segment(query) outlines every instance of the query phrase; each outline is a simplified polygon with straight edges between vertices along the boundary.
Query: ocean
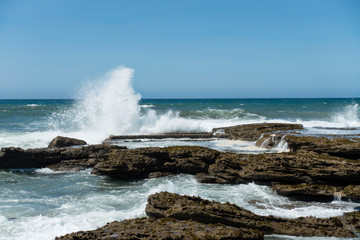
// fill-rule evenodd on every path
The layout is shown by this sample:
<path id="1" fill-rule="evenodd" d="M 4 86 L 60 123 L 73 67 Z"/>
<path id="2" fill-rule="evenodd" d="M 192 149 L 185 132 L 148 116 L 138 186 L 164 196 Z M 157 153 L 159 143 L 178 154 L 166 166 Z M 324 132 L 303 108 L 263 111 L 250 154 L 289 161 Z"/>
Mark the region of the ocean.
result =
<path id="1" fill-rule="evenodd" d="M 131 78 L 133 73 L 131 69 L 121 68 L 108 74 L 102 79 L 88 83 L 79 92 L 75 99 L 50 100 L 42 99 L 20 100 L 0 100 L 0 147 L 42 148 L 47 146 L 52 139 L 59 135 L 83 139 L 90 144 L 99 144 L 111 134 L 143 134 L 173 132 L 208 132 L 213 128 L 242 124 L 272 122 L 299 123 L 305 126 L 301 134 L 334 136 L 351 135 L 360 137 L 360 98 L 284 99 L 143 99 L 132 87 Z M 54 172 L 49 169 L 9 169 L 0 171 L 0 239 L 49 239 L 75 231 L 95 229 L 111 221 L 145 216 L 145 206 L 148 195 L 160 191 L 166 191 L 199 196 L 206 199 L 233 203 L 250 210 L 257 214 L 293 218 L 304 216 L 327 217 L 340 215 L 358 208 L 358 204 L 336 198 L 329 203 L 293 201 L 285 197 L 279 196 L 266 186 L 260 186 L 253 183 L 236 185 L 217 185 L 198 183 L 192 175 L 181 175 L 127 182 L 111 179 L 107 177 L 91 175 L 89 170 L 77 172 Z M 185 139 L 165 139 L 154 141 L 120 141 L 115 143 L 132 148 L 152 146 L 191 145 L 201 145 L 219 150 L 255 154 L 270 151 L 256 146 L 254 142 L 213 139 L 209 141 L 189 141 Z M 266 239 L 306 239 L 297 237 L 281 236 L 267 236 Z M 272 151 L 287 151 L 286 146 L 282 147 Z"/>

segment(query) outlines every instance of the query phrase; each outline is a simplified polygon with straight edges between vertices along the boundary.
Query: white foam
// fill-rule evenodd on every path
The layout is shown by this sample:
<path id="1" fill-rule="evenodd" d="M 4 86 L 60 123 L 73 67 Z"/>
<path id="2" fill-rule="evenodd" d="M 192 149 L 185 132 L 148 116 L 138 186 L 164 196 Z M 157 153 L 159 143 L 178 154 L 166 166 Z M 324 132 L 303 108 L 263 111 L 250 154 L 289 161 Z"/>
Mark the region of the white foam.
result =
<path id="1" fill-rule="evenodd" d="M 30 107 L 37 107 L 42 105 L 36 104 L 28 104 L 25 106 Z"/>
<path id="2" fill-rule="evenodd" d="M 58 174 L 69 173 L 69 171 L 63 172 L 65 171 L 54 171 L 48 168 L 43 168 L 39 169 L 36 169 L 34 172 L 38 174 L 47 174 L 45 175 L 54 174 Z"/>
<path id="3" fill-rule="evenodd" d="M 288 152 L 290 151 L 288 147 L 288 143 L 285 140 L 286 135 L 283 135 L 280 141 L 272 150 L 276 152 Z"/>
<path id="4" fill-rule="evenodd" d="M 141 107 L 139 108 L 151 108 L 156 107 L 154 105 L 148 104 L 150 105 L 144 104 L 139 106 Z"/>
<path id="5" fill-rule="evenodd" d="M 343 111 L 340 112 L 335 114 L 332 118 L 333 122 L 337 124 L 339 124 L 343 127 L 360 127 L 360 109 L 359 104 L 358 104 L 354 102 L 354 103 L 351 104 L 346 106 Z"/>

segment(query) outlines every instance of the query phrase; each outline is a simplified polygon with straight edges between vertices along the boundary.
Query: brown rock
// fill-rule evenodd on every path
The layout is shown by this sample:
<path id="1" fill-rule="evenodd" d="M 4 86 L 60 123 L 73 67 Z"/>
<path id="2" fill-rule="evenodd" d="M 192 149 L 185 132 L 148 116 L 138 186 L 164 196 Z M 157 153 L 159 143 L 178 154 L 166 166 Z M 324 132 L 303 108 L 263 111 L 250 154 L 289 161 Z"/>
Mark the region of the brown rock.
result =
<path id="1" fill-rule="evenodd" d="M 102 227 L 92 231 L 82 231 L 55 238 L 57 240 L 92 240 L 103 239 L 136 240 L 152 240 L 156 239 L 163 240 L 177 240 L 181 239 L 186 240 L 200 239 L 229 240 L 246 239 L 257 240 L 263 239 L 263 235 L 259 231 L 248 229 L 242 229 L 218 224 L 214 225 L 201 223 L 189 220 L 181 221 L 169 218 L 156 219 L 150 218 L 141 218 L 139 219 L 125 220 L 121 222 L 112 222 Z"/>
<path id="2" fill-rule="evenodd" d="M 93 174 L 107 175 L 114 178 L 125 179 L 134 179 L 152 177 L 164 173 L 165 175 L 182 173 L 195 174 L 201 172 L 207 172 L 208 166 L 210 163 L 214 163 L 216 158 L 219 153 L 218 151 L 202 147 L 189 146 L 185 147 L 150 148 L 142 148 L 127 150 L 115 149 L 108 154 L 106 160 L 95 165 L 93 169 Z"/>
<path id="3" fill-rule="evenodd" d="M 344 138 L 328 138 L 324 137 L 302 136 L 286 136 L 285 140 L 288 144 L 289 149 L 294 152 L 301 150 L 317 152 L 318 153 L 326 153 L 330 155 L 344 158 L 353 159 L 360 159 L 360 144 L 359 140 Z"/>
<path id="4" fill-rule="evenodd" d="M 353 237 L 357 236 L 356 231 L 359 227 L 360 214 L 356 212 L 339 217 L 335 217 L 323 219 L 311 217 L 304 217 L 293 219 L 278 218 L 271 216 L 260 216 L 235 205 L 227 203 L 223 204 L 217 202 L 205 200 L 198 197 L 182 196 L 173 193 L 163 192 L 148 196 L 148 203 L 146 207 L 146 214 L 151 217 L 156 218 L 174 218 L 180 220 L 186 220 L 191 219 L 201 223 L 210 224 L 219 223 L 230 226 L 244 228 L 254 229 L 262 232 L 265 234 L 277 234 L 297 236 Z"/>
<path id="5" fill-rule="evenodd" d="M 344 188 L 347 188 L 342 186 L 321 185 L 302 183 L 300 184 L 293 184 L 295 185 L 287 184 L 274 184 L 271 188 L 275 191 L 280 195 L 286 196 L 291 198 L 300 199 L 304 201 L 329 201 L 327 202 L 333 201 L 336 197 L 340 199 L 347 200 L 347 199 L 356 200 L 359 198 L 359 194 L 352 193 L 348 195 L 344 193 Z"/>
<path id="6" fill-rule="evenodd" d="M 48 146 L 48 148 L 60 148 L 74 146 L 86 145 L 87 144 L 85 141 L 73 138 L 71 138 L 60 136 L 58 136 L 52 140 Z"/>
<path id="7" fill-rule="evenodd" d="M 278 193 L 296 198 L 310 201 L 314 199 L 329 201 L 334 195 L 338 187 L 345 190 L 346 185 L 360 185 L 360 162 L 307 151 L 298 151 L 294 153 L 280 153 L 251 155 L 231 153 L 223 153 L 203 147 L 184 147 L 152 148 L 142 148 L 129 150 L 113 149 L 106 155 L 104 161 L 100 161 L 93 167 L 93 173 L 125 180 L 156 177 L 182 173 L 193 174 L 199 182 L 208 183 L 233 184 L 253 182 L 268 185 L 279 184 Z M 317 188 L 308 187 L 291 191 L 285 190 L 284 186 L 295 186 L 299 184 L 308 184 L 305 186 L 318 186 Z M 358 201 L 357 193 L 350 193 L 352 188 L 347 188 L 350 192 L 345 195 L 353 200 Z M 330 188 L 335 190 L 329 192 Z"/>
<path id="8" fill-rule="evenodd" d="M 206 174 L 210 176 L 212 182 L 221 183 L 245 183 L 254 181 L 258 183 L 270 185 L 272 183 L 296 184 L 305 183 L 318 184 L 323 185 L 346 186 L 351 184 L 356 185 L 360 184 L 360 162 L 341 158 L 333 157 L 326 155 L 322 155 L 312 152 L 300 152 L 293 153 L 276 153 L 270 154 L 248 155 L 229 153 L 222 153 L 216 159 L 215 163 L 210 165 Z M 218 178 L 218 182 L 213 180 Z M 203 174 L 202 179 L 205 179 Z"/>

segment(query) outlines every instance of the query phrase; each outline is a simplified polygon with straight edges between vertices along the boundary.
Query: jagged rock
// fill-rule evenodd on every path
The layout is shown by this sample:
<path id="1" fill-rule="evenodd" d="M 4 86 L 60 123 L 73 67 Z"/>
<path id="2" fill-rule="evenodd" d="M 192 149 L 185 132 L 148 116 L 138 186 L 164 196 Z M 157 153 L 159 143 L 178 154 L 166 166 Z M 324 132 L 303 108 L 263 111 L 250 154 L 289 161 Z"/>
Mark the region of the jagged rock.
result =
<path id="1" fill-rule="evenodd" d="M 312 151 L 319 153 L 326 153 L 330 155 L 340 157 L 352 159 L 360 159 L 360 141 L 355 139 L 341 138 L 314 137 L 312 136 L 289 136 L 291 135 L 285 137 L 285 140 L 288 144 L 289 149 L 294 152 L 299 150 Z"/>
<path id="2" fill-rule="evenodd" d="M 74 146 L 86 145 L 87 143 L 84 141 L 79 139 L 66 137 L 60 136 L 58 136 L 52 140 L 48 146 L 48 148 L 60 148 Z"/>
<path id="3" fill-rule="evenodd" d="M 124 147 L 105 145 L 93 145 L 89 146 L 85 146 L 77 148 L 55 148 L 51 149 L 47 148 L 30 149 L 24 150 L 20 148 L 16 148 L 12 147 L 8 148 L 2 148 L 0 152 L 0 169 L 19 168 L 43 168 L 47 167 L 56 170 L 82 169 L 92 167 L 97 163 L 103 160 L 103 158 L 111 149 L 123 149 Z"/>
<path id="4" fill-rule="evenodd" d="M 296 130 L 303 129 L 303 126 L 300 124 L 296 124 L 274 123 L 262 123 L 260 124 L 252 124 L 240 125 L 229 127 L 218 128 L 214 128 L 213 131 L 214 134 L 221 131 L 231 139 L 240 140 L 251 141 L 255 141 L 259 139 L 262 134 L 273 132 L 283 131 Z"/>
<path id="5" fill-rule="evenodd" d="M 263 235 L 259 231 L 248 229 L 243 229 L 217 224 L 216 225 L 204 224 L 189 220 L 181 221 L 169 218 L 156 219 L 150 218 L 138 218 L 140 219 L 125 220 L 121 222 L 111 222 L 100 228 L 90 231 L 82 231 L 55 238 L 57 240 L 95 240 L 99 239 L 140 240 L 151 240 L 155 239 L 164 240 L 177 240 L 181 239 L 186 240 L 201 239 L 228 240 L 243 239 L 254 240 L 263 239 Z"/>
<path id="6" fill-rule="evenodd" d="M 180 220 L 186 220 L 191 219 L 195 221 L 207 224 L 212 224 L 219 223 L 230 226 L 253 229 L 263 232 L 265 234 L 277 234 L 297 236 L 313 236 L 336 237 L 357 237 L 356 233 L 359 228 L 360 216 L 360 212 L 347 213 L 343 216 L 323 219 L 312 217 L 302 217 L 294 219 L 288 219 L 269 216 L 260 216 L 235 205 L 227 203 L 223 204 L 217 202 L 205 200 L 198 197 L 182 196 L 177 194 L 165 192 L 161 192 L 149 196 L 146 208 L 146 214 L 151 217 L 156 218 L 174 218 Z"/>

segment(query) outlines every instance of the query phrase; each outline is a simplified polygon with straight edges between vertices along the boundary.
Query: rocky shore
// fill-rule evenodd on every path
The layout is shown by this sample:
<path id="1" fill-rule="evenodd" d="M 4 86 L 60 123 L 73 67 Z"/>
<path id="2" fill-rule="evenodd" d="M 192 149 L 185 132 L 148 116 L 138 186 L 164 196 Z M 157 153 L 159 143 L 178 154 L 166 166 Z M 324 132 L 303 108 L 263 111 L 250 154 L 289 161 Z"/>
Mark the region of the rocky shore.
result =
<path id="1" fill-rule="evenodd" d="M 322 219 L 311 217 L 304 217 L 293 219 L 279 218 L 271 216 L 260 216 L 235 205 L 227 203 L 224 204 L 217 202 L 205 200 L 198 197 L 186 196 L 165 192 L 161 192 L 149 196 L 146 208 L 146 213 L 149 218 L 144 218 L 129 220 L 125 220 L 121 222 L 115 221 L 93 231 L 82 231 L 55 238 L 58 240 L 89 239 L 184 239 L 263 239 L 265 234 L 276 234 L 298 236 L 343 237 L 351 238 L 358 237 L 358 233 L 360 229 L 360 212 L 355 212 L 347 213 L 340 217 L 326 218 Z"/>
<path id="2" fill-rule="evenodd" d="M 255 141 L 258 146 L 271 148 L 283 141 L 288 145 L 289 152 L 277 153 L 265 153 L 256 155 L 221 152 L 204 147 L 188 146 L 159 148 L 155 147 L 131 149 L 108 144 L 88 145 L 80 140 L 61 137 L 54 139 L 48 148 L 37 149 L 3 148 L 0 152 L 0 169 L 27 168 L 48 168 L 58 171 L 75 171 L 92 167 L 92 174 L 105 175 L 115 179 L 128 180 L 151 178 L 183 173 L 194 175 L 199 182 L 218 184 L 237 184 L 253 182 L 269 186 L 280 195 L 304 201 L 332 201 L 335 197 L 360 203 L 360 140 L 355 138 L 318 137 L 298 135 L 296 131 L 303 129 L 299 124 L 270 124 L 254 124 L 214 129 L 210 135 L 240 140 Z M 359 232 L 360 212 L 348 213 L 340 217 L 321 219 L 311 217 L 294 219 L 287 219 L 259 216 L 237 206 L 212 202 L 198 198 L 167 193 L 159 193 L 149 196 L 146 212 L 150 218 L 135 219 L 111 223 L 94 231 L 73 233 L 57 239 L 262 239 L 264 234 L 281 234 L 297 236 L 318 236 L 355 237 Z M 109 139 L 105 143 L 112 143 Z"/>

